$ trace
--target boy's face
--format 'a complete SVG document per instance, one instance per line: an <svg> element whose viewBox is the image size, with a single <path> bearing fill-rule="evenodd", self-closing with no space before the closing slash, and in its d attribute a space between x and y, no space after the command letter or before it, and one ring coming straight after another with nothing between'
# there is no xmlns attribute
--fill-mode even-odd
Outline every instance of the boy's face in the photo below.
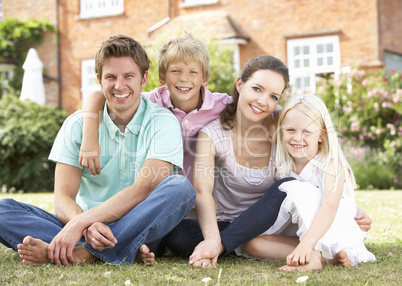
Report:
<svg viewBox="0 0 402 286"><path fill-rule="evenodd" d="M100 84L107 101L109 113L113 113L122 119L122 117L131 119L138 107L140 100L140 96L142 88L145 87L147 80L147 71L142 78L142 75L138 66L131 57L112 57L107 59L102 68L102 78L98 78Z"/></svg>
<svg viewBox="0 0 402 286"><path fill-rule="evenodd" d="M187 63L183 62L176 62L168 65L165 76L159 75L161 84L166 84L169 91L172 102L174 106L188 112L189 111L199 108L200 98L200 90L201 86L205 87L208 83L208 78L204 79L203 72L201 64L194 62Z"/></svg>

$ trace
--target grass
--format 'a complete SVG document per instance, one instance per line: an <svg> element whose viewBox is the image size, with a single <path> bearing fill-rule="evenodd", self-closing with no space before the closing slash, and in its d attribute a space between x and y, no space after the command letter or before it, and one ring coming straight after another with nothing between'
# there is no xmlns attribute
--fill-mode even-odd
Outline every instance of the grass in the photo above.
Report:
<svg viewBox="0 0 402 286"><path fill-rule="evenodd" d="M85 266L59 267L52 265L48 265L37 267L23 265L17 253L0 244L0 285L294 285L299 277L308 275L308 280L302 284L309 285L401 285L402 281L401 269L402 237L402 191L356 191L356 198L359 206L371 215L373 221L372 228L368 233L365 242L368 249L375 254L378 262L362 264L348 269L338 266L326 266L320 271L305 273L283 273L276 270L283 265L285 261L265 262L249 259L233 257L220 259L217 268L211 269L199 269L188 266L185 259L180 258L169 255L159 258L153 266L147 266L134 264L127 266L117 266L101 263L90 264ZM27 202L45 209L54 212L53 199L53 194L0 194L0 198L11 197L17 200ZM208 282L203 282L206 278L210 278Z"/></svg>

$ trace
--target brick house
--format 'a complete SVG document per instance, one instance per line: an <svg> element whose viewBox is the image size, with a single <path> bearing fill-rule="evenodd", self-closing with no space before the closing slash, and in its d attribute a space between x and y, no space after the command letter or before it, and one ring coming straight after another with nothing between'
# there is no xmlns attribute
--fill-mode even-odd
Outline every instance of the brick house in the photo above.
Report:
<svg viewBox="0 0 402 286"><path fill-rule="evenodd" d="M44 73L47 102L53 105L60 106L71 113L80 107L82 99L95 86L93 66L95 53L100 43L111 35L119 33L131 36L143 43L150 43L157 35L174 36L181 31L191 31L199 37L220 40L223 45L232 45L234 62L238 71L246 61L260 54L270 54L279 58L287 64L291 73L291 83L302 89L315 89L315 75L325 73L339 74L342 69L358 65L364 68L383 68L402 70L402 1L398 0L238 0L157 0L149 1L127 0L35 0L0 0L0 20L13 17L24 21L33 18L46 19L59 28L59 33L46 35L45 42L35 47L45 67Z"/></svg>

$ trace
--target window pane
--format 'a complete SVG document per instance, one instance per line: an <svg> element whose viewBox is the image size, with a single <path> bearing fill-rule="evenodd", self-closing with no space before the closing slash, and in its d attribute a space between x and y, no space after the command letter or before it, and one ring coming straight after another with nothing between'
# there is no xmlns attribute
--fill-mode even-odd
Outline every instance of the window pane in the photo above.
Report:
<svg viewBox="0 0 402 286"><path fill-rule="evenodd" d="M303 54L308 55L306 54L310 54L310 47L308 46L303 46Z"/></svg>
<svg viewBox="0 0 402 286"><path fill-rule="evenodd" d="M327 65L333 65L333 58L334 57L331 56L327 57Z"/></svg>
<svg viewBox="0 0 402 286"><path fill-rule="evenodd" d="M304 80L304 88L310 87L310 78L309 77L305 77Z"/></svg>
<svg viewBox="0 0 402 286"><path fill-rule="evenodd" d="M301 47L297 46L295 47L294 48L294 55L299 55L300 53L300 48Z"/></svg>
<svg viewBox="0 0 402 286"><path fill-rule="evenodd" d="M327 52L328 53L332 53L333 51L333 45L334 44L330 43L326 45L327 49L326 53Z"/></svg>
<svg viewBox="0 0 402 286"><path fill-rule="evenodd" d="M317 59L317 65L319 66L323 66L323 59L324 58L320 57L318 58Z"/></svg>
<svg viewBox="0 0 402 286"><path fill-rule="evenodd" d="M309 67L310 66L309 61L310 63L309 59L304 59L303 64L304 62L304 67Z"/></svg>
<svg viewBox="0 0 402 286"><path fill-rule="evenodd" d="M318 44L320 45L317 45L317 53L323 53L324 52L324 48L322 44Z"/></svg>
<svg viewBox="0 0 402 286"><path fill-rule="evenodd" d="M300 61L301 60L297 59L294 61L295 67L296 68L300 68Z"/></svg>

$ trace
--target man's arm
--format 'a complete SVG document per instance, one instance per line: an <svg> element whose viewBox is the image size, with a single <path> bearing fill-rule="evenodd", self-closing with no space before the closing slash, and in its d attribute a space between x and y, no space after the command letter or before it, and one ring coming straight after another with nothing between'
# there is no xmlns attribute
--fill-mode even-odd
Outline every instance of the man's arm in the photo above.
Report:
<svg viewBox="0 0 402 286"><path fill-rule="evenodd" d="M49 246L49 259L54 263L60 265L68 265L75 262L73 258L73 250L80 239L84 230L97 221L105 223L116 221L122 217L132 209L147 198L161 181L170 175L173 169L173 165L167 162L155 159L146 160L137 177L134 184L124 189L103 203L95 207L72 218L52 241Z"/></svg>
<svg viewBox="0 0 402 286"><path fill-rule="evenodd" d="M77 204L75 199L79 189L81 180L82 169L69 165L61 163L57 163L55 171L55 186L54 193L55 207L55 211L56 215L63 224L67 224L72 218L82 213L83 212L79 205Z"/></svg>

